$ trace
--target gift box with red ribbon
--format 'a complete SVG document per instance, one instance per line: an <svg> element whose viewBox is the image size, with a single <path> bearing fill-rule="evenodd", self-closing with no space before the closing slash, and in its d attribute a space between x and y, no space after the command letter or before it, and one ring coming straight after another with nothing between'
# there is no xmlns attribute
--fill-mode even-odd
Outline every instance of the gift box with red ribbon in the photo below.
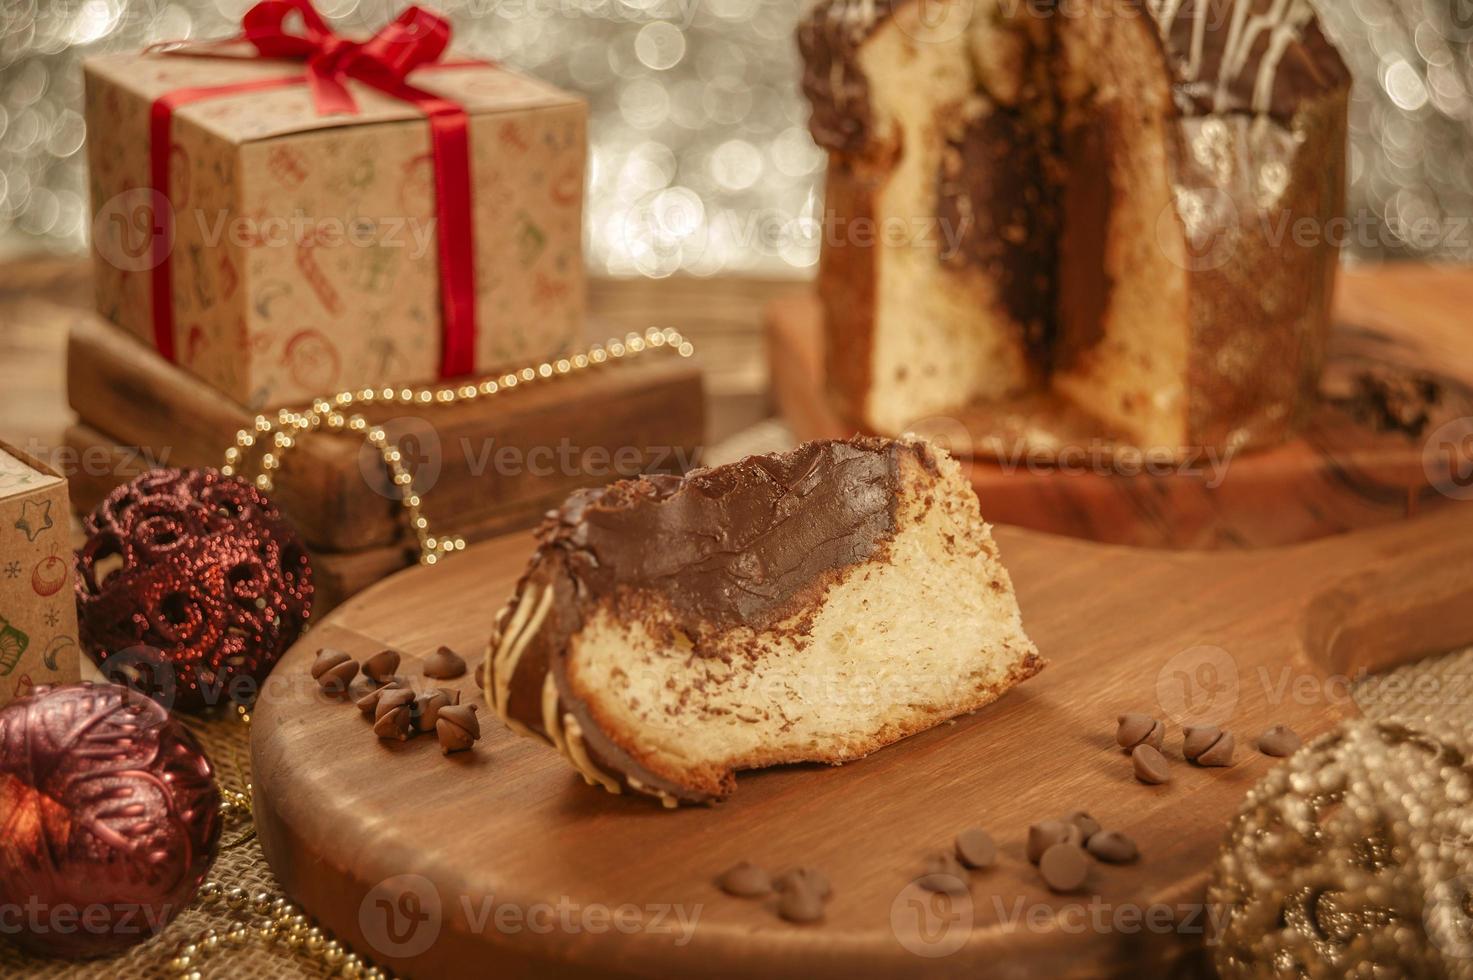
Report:
<svg viewBox="0 0 1473 980"><path fill-rule="evenodd" d="M583 100L500 65L450 56L448 22L414 7L364 41L339 37L305 0L262 0L246 14L239 37L159 46L145 52L95 57L86 64L86 102L98 311L222 393L253 409L293 404L343 389L432 382L539 364L582 344L584 301L581 230L587 111Z"/></svg>
<svg viewBox="0 0 1473 980"><path fill-rule="evenodd" d="M67 481L50 467L22 451L0 442L0 706L31 693L36 686L72 683L78 679L80 663L74 593Z"/></svg>

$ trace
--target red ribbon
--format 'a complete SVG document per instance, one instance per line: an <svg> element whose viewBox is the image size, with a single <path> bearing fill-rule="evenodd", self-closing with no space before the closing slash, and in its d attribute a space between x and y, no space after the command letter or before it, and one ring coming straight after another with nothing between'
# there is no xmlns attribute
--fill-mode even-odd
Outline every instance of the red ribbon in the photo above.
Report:
<svg viewBox="0 0 1473 980"><path fill-rule="evenodd" d="M202 100L307 83L318 114L356 114L359 109L346 84L349 78L417 107L429 120L436 195L443 336L440 377L445 378L473 373L476 330L475 307L474 246L467 114L462 105L408 84L407 76L420 67L468 67L482 62L440 62L452 30L444 17L412 6L368 40L359 43L338 36L307 0L262 0L243 15L243 34L225 43L250 42L260 57L305 61L305 72L277 78L174 90L155 100L151 109L150 178L154 192L168 200L172 115L177 107ZM154 238L152 294L155 341L159 352L170 361L176 361L172 299L172 213L158 216L165 227ZM181 53L208 54L214 44L177 48ZM291 16L300 16L301 33L291 33Z"/></svg>

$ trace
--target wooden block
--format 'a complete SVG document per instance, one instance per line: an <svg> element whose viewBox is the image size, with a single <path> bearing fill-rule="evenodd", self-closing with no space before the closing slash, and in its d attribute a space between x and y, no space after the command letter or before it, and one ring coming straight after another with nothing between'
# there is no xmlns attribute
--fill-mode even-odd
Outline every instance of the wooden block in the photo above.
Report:
<svg viewBox="0 0 1473 980"><path fill-rule="evenodd" d="M457 533L578 488L646 471L677 472L693 463L705 437L702 376L696 363L667 352L652 352L627 361L461 403L410 408L382 405L365 406L362 415L387 427L413 471L428 519L444 532ZM220 465L238 430L251 426L254 415L158 357L151 349L96 317L81 315L73 322L68 359L68 397L82 421L122 445L141 447L164 466ZM347 552L394 544L403 537L398 506L377 455L357 436L311 434L285 456L274 497L315 549Z"/></svg>
<svg viewBox="0 0 1473 980"><path fill-rule="evenodd" d="M1336 313L1337 327L1323 381L1321 405L1297 438L1280 446L1227 459L1204 452L1182 466L1134 473L1120 464L1084 457L1067 466L985 457L979 450L965 461L988 520L1110 543L1166 548L1247 548L1287 544L1399 520L1461 501L1441 491L1429 473L1473 472L1473 459L1439 459L1427 454L1429 441L1441 424L1464 425L1469 438L1473 433L1473 357L1455 346L1448 303L1473 307L1473 270L1434 273L1419 268L1413 282L1403 282L1400 270L1347 274ZM813 295L782 298L769 305L765 328L775 399L799 440L852 435L855 429L836 416L824 391L822 309ZM1427 425L1415 432L1395 431L1358 392L1359 381L1370 373L1390 379L1427 379L1436 382L1440 396ZM949 443L965 452L998 434L988 428L1009 413L995 408L987 413L957 412Z"/></svg>

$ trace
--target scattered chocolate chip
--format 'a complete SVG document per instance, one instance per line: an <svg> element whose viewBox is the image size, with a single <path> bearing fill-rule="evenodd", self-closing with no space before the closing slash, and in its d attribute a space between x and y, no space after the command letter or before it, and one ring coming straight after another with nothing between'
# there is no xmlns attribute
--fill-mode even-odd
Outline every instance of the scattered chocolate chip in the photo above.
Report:
<svg viewBox="0 0 1473 980"><path fill-rule="evenodd" d="M1228 766L1232 764L1235 747L1234 735L1215 726L1190 726L1184 729L1183 754L1190 761L1202 766Z"/></svg>
<svg viewBox="0 0 1473 980"><path fill-rule="evenodd" d="M412 718L413 712L413 692L407 689L387 689L379 699L376 709L374 727L374 734L381 739L407 740L413 732Z"/></svg>
<svg viewBox="0 0 1473 980"><path fill-rule="evenodd" d="M323 647L319 652L311 667L311 673L323 690L329 693L339 695L346 693L350 684L359 673L359 665L344 651Z"/></svg>
<svg viewBox="0 0 1473 980"><path fill-rule="evenodd" d="M460 691L432 688L419 693L413 700L413 723L416 729L421 732L435 731L439 712L445 707L460 704Z"/></svg>
<svg viewBox="0 0 1473 980"><path fill-rule="evenodd" d="M717 885L723 892L737 897L752 898L764 896L772 892L773 884L771 877L767 871L744 860L726 870L717 878Z"/></svg>
<svg viewBox="0 0 1473 980"><path fill-rule="evenodd" d="M436 732L442 752L446 754L470 749L475 741L479 740L481 736L475 705L448 705L439 710L436 726Z"/></svg>
<svg viewBox="0 0 1473 980"><path fill-rule="evenodd" d="M401 656L397 651L390 649L385 649L367 659L363 665L363 672L369 677L382 683L386 683L393 679L401 660Z"/></svg>
<svg viewBox="0 0 1473 980"><path fill-rule="evenodd" d="M1063 822L1071 824L1079 829L1082 839L1080 844L1086 844L1090 838L1101 830L1101 826L1088 812L1081 810L1075 810L1064 816Z"/></svg>
<svg viewBox="0 0 1473 980"><path fill-rule="evenodd" d="M466 661L448 647L440 646L437 651L424 661L422 669L425 676L434 679L446 680L459 678L465 674L467 670Z"/></svg>
<svg viewBox="0 0 1473 980"><path fill-rule="evenodd" d="M927 859L924 872L916 879L916 883L922 888L928 891L951 895L965 894L968 890L966 870L952 853L939 853Z"/></svg>
<svg viewBox="0 0 1473 980"><path fill-rule="evenodd" d="M370 689L355 701L356 706L370 720L376 720L378 702L386 691L403 687L401 682L394 680L385 685L381 685L376 682L369 681Z"/></svg>
<svg viewBox="0 0 1473 980"><path fill-rule="evenodd" d="M1131 756L1135 775L1140 782L1152 785L1164 784L1170 780L1170 770L1166 759L1153 745L1141 744L1133 748Z"/></svg>
<svg viewBox="0 0 1473 980"><path fill-rule="evenodd" d="M345 651L332 648L320 648L310 668L311 676L315 679L331 668L352 659Z"/></svg>
<svg viewBox="0 0 1473 980"><path fill-rule="evenodd" d="M1132 839L1118 831L1102 831L1090 837L1086 847L1089 853L1103 862L1116 864L1131 863L1139 857L1139 849Z"/></svg>
<svg viewBox="0 0 1473 980"><path fill-rule="evenodd" d="M1148 744L1159 750L1164 746L1165 728L1162 722L1150 716L1139 713L1127 713L1119 716L1116 737L1116 741L1122 748L1131 749L1140 744Z"/></svg>
<svg viewBox="0 0 1473 980"><path fill-rule="evenodd" d="M1078 826L1059 820L1046 820L1029 827L1026 849L1027 858L1031 862L1037 864L1045 852L1051 847L1060 843L1069 843L1079 847L1083 842L1083 836Z"/></svg>
<svg viewBox="0 0 1473 980"><path fill-rule="evenodd" d="M965 867L973 869L984 869L992 867L996 862L997 848L993 838L983 829L974 827L964 830L957 835L955 842L956 856Z"/></svg>
<svg viewBox="0 0 1473 980"><path fill-rule="evenodd" d="M1047 886L1055 892L1071 892L1082 886L1088 875L1088 861L1083 850L1073 843L1060 843L1052 846L1043 854L1039 862L1040 872Z"/></svg>
<svg viewBox="0 0 1473 980"><path fill-rule="evenodd" d="M1291 729L1282 725L1275 725L1263 733L1259 738L1257 744L1259 749L1263 754L1276 757L1287 757L1297 751L1302 745L1302 739Z"/></svg>
<svg viewBox="0 0 1473 980"><path fill-rule="evenodd" d="M474 672L474 681L478 691L484 691L486 682L486 665L487 661L483 658L477 665Z"/></svg>
<svg viewBox="0 0 1473 980"><path fill-rule="evenodd" d="M824 899L808 882L798 881L781 891L778 903L778 913L783 919L795 923L809 923L821 920L824 914Z"/></svg>
<svg viewBox="0 0 1473 980"><path fill-rule="evenodd" d="M779 891L784 891L793 887L806 887L822 899L828 899L832 893L832 888L828 878L819 870L806 867L800 867L789 870L779 877L775 884Z"/></svg>
<svg viewBox="0 0 1473 980"><path fill-rule="evenodd" d="M1223 737L1195 760L1198 765L1210 767L1227 767L1233 765L1235 752L1235 737L1230 733L1224 733Z"/></svg>
<svg viewBox="0 0 1473 980"><path fill-rule="evenodd" d="M403 707L411 707L415 697L413 690L406 687L389 686L382 689L376 703L374 716L376 720L384 716L387 712Z"/></svg>

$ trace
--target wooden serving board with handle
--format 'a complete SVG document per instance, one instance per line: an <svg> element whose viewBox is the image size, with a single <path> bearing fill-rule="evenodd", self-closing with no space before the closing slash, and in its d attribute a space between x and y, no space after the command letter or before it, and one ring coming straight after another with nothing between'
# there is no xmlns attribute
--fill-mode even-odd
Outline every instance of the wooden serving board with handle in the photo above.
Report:
<svg viewBox="0 0 1473 980"><path fill-rule="evenodd" d="M1244 548L1282 545L1399 520L1464 499L1441 491L1447 483L1473 483L1473 347L1468 344L1468 310L1473 307L1473 267L1399 264L1342 269L1334 309L1335 328L1321 385L1322 401L1296 438L1280 446L1226 458L1215 452L1191 449L1179 467L1146 468L1138 461L1100 462L1096 439L1064 436L1074 450L1063 466L1029 465L1020 431L1044 424L1053 406L1032 401L964 409L927 423L960 454L977 447L968 471L991 520L1111 543L1174 548ZM766 334L774 397L799 440L847 436L854 428L835 414L824 391L822 310L815 295L807 294L774 299L767 311ZM1434 399L1422 421L1392 420L1378 396L1386 386L1429 387ZM1006 454L1000 464L982 450L990 440L1001 441Z"/></svg>
<svg viewBox="0 0 1473 980"><path fill-rule="evenodd" d="M1253 750L1256 735L1281 723L1312 739L1355 711L1347 681L1412 658L1473 643L1473 510L1450 508L1414 520L1289 548L1205 554L1135 550L1008 528L995 532L1031 634L1049 666L994 705L841 767L799 766L742 774L734 797L717 807L674 810L588 787L551 747L503 730L467 678L451 683L480 705L485 738L469 753L444 758L432 738L379 743L355 707L319 695L307 672L317 648L333 645L361 659L389 645L408 655L400 673L421 682L418 661L445 643L478 662L493 621L532 549L528 534L494 539L438 567L407 570L363 592L326 617L279 663L256 710L252 738L256 821L264 851L286 891L334 934L389 970L413 977L651 976L774 977L1166 975L1167 965L1202 960L1203 890L1230 817L1274 761ZM1027 826L1080 807L1139 842L1143 859L1129 866L1095 865L1079 894L1053 895L1023 855ZM799 926L778 919L770 902L729 898L711 883L718 872L743 859L777 871L801 864L820 868L834 883L825 923ZM990 831L1001 847L998 867L971 875L968 898L937 899L911 884L926 859L974 824ZM1162 787L1139 784L1113 738L1116 715L1144 711L1166 720L1173 779ZM1181 722L1219 723L1238 735L1238 762L1229 769L1196 769L1181 758Z"/></svg>

